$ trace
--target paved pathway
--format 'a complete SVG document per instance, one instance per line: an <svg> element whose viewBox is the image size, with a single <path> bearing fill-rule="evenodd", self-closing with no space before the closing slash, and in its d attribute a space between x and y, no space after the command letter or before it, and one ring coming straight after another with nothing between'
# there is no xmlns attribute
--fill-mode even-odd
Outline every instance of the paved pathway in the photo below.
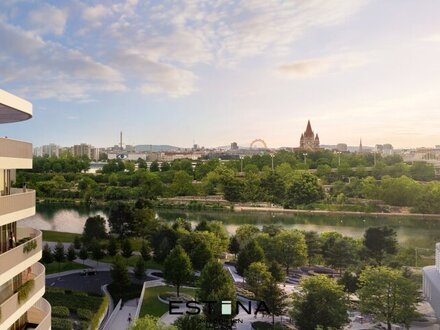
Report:
<svg viewBox="0 0 440 330"><path fill-rule="evenodd" d="M126 301L122 308L117 312L115 317L112 323L107 329L110 330L122 330L126 329L130 326L133 321L133 316L135 315L137 306L138 299L134 299L132 300ZM132 321L130 324L128 320L130 316Z"/></svg>

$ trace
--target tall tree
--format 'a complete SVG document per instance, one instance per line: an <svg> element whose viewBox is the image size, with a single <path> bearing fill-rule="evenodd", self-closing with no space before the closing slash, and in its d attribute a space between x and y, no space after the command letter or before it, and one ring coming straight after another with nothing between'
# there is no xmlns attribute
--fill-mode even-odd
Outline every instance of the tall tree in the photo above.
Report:
<svg viewBox="0 0 440 330"><path fill-rule="evenodd" d="M371 315L378 321L386 322L388 330L391 330L392 323L397 323L404 324L409 328L411 322L417 315L416 309L419 296L416 284L411 280L407 278L399 271L384 267L378 267L376 268L368 267L360 274L360 284L361 288L357 291L360 301L360 309L362 313Z"/></svg>
<svg viewBox="0 0 440 330"><path fill-rule="evenodd" d="M52 263L54 259L53 257L52 250L48 244L46 243L43 248L42 253L42 259L43 263L48 264Z"/></svg>
<svg viewBox="0 0 440 330"><path fill-rule="evenodd" d="M145 273L146 269L146 265L144 259L141 257L137 259L134 269L134 274L136 278L137 279L141 282L145 279L146 275Z"/></svg>
<svg viewBox="0 0 440 330"><path fill-rule="evenodd" d="M132 256L133 252L131 241L127 238L123 240L121 246L122 256L126 258L130 258Z"/></svg>
<svg viewBox="0 0 440 330"><path fill-rule="evenodd" d="M322 253L326 264L335 268L341 271L351 265L355 265L358 260L359 256L359 245L354 239L347 237L342 236L340 233L334 232L328 232L321 235L324 241L322 247Z"/></svg>
<svg viewBox="0 0 440 330"><path fill-rule="evenodd" d="M71 262L75 260L76 258L76 254L75 249L73 244L71 244L68 249L67 254L67 259Z"/></svg>
<svg viewBox="0 0 440 330"><path fill-rule="evenodd" d="M199 280L199 289L197 293L197 296L200 301L215 301L214 305L205 304L203 310L208 321L219 320L231 320L235 314L234 308L232 308L231 315L223 315L221 312L222 308L221 303L223 301L231 301L231 306L235 306L236 302L236 297L235 286L229 273L225 269L222 264L216 261L212 261L205 266L201 273Z"/></svg>
<svg viewBox="0 0 440 330"><path fill-rule="evenodd" d="M84 246L80 249L79 253L79 257L83 262L83 266L85 261L87 258L88 260L88 252L85 246Z"/></svg>
<svg viewBox="0 0 440 330"><path fill-rule="evenodd" d="M60 264L65 261L66 255L65 256L65 251L63 243L59 242L58 242L55 247L54 251L53 256L56 262L58 262L58 273L60 270Z"/></svg>
<svg viewBox="0 0 440 330"><path fill-rule="evenodd" d="M247 288L254 293L257 299L262 299L262 292L264 285L272 279L271 274L268 269L265 263L261 262L253 262L244 273Z"/></svg>
<svg viewBox="0 0 440 330"><path fill-rule="evenodd" d="M119 247L118 244L117 240L114 236L110 236L109 242L107 247L107 251L109 256L115 256L118 252Z"/></svg>
<svg viewBox="0 0 440 330"><path fill-rule="evenodd" d="M397 253L397 235L394 229L386 226L381 227L371 227L366 230L364 236L364 245L367 249L368 255L376 261L378 265L381 265L385 256L388 254L393 254Z"/></svg>
<svg viewBox="0 0 440 330"><path fill-rule="evenodd" d="M256 262L260 262L264 261L264 251L256 241L257 240L251 240L240 252L238 255L236 266L237 271L240 275L244 275L244 273L252 263Z"/></svg>
<svg viewBox="0 0 440 330"><path fill-rule="evenodd" d="M339 329L349 322L348 315L348 301L342 286L338 285L335 280L322 275L309 277L302 281L302 293L295 293L293 299L293 308L291 311L291 316L295 321L296 326L301 330L317 329L319 327L325 329Z"/></svg>
<svg viewBox="0 0 440 330"><path fill-rule="evenodd" d="M89 242L94 239L105 239L107 236L107 234L105 226L105 220L102 216L98 215L95 216L87 218L84 228L82 237L84 242Z"/></svg>
<svg viewBox="0 0 440 330"><path fill-rule="evenodd" d="M141 246L140 252L142 257L144 261L147 261L151 259L151 248L148 241L144 240L143 239Z"/></svg>
<svg viewBox="0 0 440 330"><path fill-rule="evenodd" d="M117 202L111 206L109 217L108 220L110 228L112 232L121 236L125 237L131 234L133 229L133 218L134 216L132 207L128 204L123 202Z"/></svg>
<svg viewBox="0 0 440 330"><path fill-rule="evenodd" d="M279 234L274 237L274 247L275 251L276 261L283 265L286 271L286 274L288 274L290 267L296 267L304 265L307 261L307 248L304 236L304 234L297 230L284 230Z"/></svg>
<svg viewBox="0 0 440 330"><path fill-rule="evenodd" d="M295 178L291 186L287 190L286 202L286 206L291 207L291 208L301 204L309 204L318 201L324 197L324 192L322 186L319 184L317 176L308 172L303 172L299 177Z"/></svg>
<svg viewBox="0 0 440 330"><path fill-rule="evenodd" d="M130 280L127 266L124 259L120 256L116 256L113 263L111 270L112 283L115 287L119 300L124 296L124 293L130 285Z"/></svg>
<svg viewBox="0 0 440 330"><path fill-rule="evenodd" d="M287 295L284 290L279 287L277 283L274 279L269 278L263 286L261 295L262 299L266 304L272 317L272 325L275 330L275 316L284 315L286 311L287 307Z"/></svg>
<svg viewBox="0 0 440 330"><path fill-rule="evenodd" d="M229 241L228 251L233 254L234 254L235 258L236 258L238 251L239 253L240 248L240 244L236 236L235 235L230 237L230 243Z"/></svg>
<svg viewBox="0 0 440 330"><path fill-rule="evenodd" d="M170 253L166 260L165 258L163 275L165 280L169 283L177 287L176 288L178 298L180 293L179 291L182 284L184 284L190 280L192 275L192 268L190 259L183 248L178 244Z"/></svg>

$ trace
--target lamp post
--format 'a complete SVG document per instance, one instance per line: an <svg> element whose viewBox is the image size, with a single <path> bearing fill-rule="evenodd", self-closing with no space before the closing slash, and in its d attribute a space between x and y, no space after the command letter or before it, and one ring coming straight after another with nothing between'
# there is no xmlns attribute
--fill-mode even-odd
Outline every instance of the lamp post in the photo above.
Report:
<svg viewBox="0 0 440 330"><path fill-rule="evenodd" d="M272 153L270 154L271 158L272 172L274 171L274 156L276 156Z"/></svg>
<svg viewBox="0 0 440 330"><path fill-rule="evenodd" d="M307 157L306 159L307 156L307 153L303 153L304 159L304 164L307 165L306 161Z"/></svg>
<svg viewBox="0 0 440 330"><path fill-rule="evenodd" d="M341 155L341 151L339 151L337 152L338 156L338 167L340 167L340 163L341 161L340 157Z"/></svg>

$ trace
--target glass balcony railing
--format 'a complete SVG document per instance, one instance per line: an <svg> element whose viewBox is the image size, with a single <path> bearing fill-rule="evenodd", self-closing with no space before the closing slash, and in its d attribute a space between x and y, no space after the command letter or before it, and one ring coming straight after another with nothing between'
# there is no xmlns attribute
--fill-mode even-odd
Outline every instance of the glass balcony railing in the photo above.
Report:
<svg viewBox="0 0 440 330"><path fill-rule="evenodd" d="M38 325L33 329L38 330L49 330L51 327L51 307L49 303L42 297L38 302L34 304L32 308L28 310L27 315L27 321L29 324Z"/></svg>

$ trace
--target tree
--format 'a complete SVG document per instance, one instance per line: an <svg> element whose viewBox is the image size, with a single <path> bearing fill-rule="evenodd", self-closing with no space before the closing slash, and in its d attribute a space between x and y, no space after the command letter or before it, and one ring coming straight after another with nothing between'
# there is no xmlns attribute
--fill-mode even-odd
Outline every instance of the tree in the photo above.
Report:
<svg viewBox="0 0 440 330"><path fill-rule="evenodd" d="M85 261L88 257L88 252L85 246L84 246L80 249L79 253L79 257L83 262L83 266Z"/></svg>
<svg viewBox="0 0 440 330"><path fill-rule="evenodd" d="M159 172L160 168L159 169L159 164L157 160L156 160L152 162L150 166L150 171L153 172Z"/></svg>
<svg viewBox="0 0 440 330"><path fill-rule="evenodd" d="M141 246L140 252L141 256L142 257L144 261L149 261L147 260L151 259L151 248L148 242L149 241L143 240Z"/></svg>
<svg viewBox="0 0 440 330"><path fill-rule="evenodd" d="M321 234L324 241L322 247L322 253L326 264L342 271L342 269L346 268L351 265L355 265L358 260L359 256L359 247L357 243L354 239L347 237L343 237L340 233L334 232L328 232Z"/></svg>
<svg viewBox="0 0 440 330"><path fill-rule="evenodd" d="M273 279L277 282L284 282L286 277L286 274L281 264L275 261L273 261L269 263L268 270L272 276Z"/></svg>
<svg viewBox="0 0 440 330"><path fill-rule="evenodd" d="M285 183L279 174L271 171L267 176L261 179L260 186L263 191L263 193L266 197L266 199L272 203L278 204L282 204L285 196L285 189L286 191Z"/></svg>
<svg viewBox="0 0 440 330"><path fill-rule="evenodd" d="M92 258L96 260L96 264L98 267L98 263L105 255L100 244L97 240L93 240L90 244L90 246L89 248L92 254Z"/></svg>
<svg viewBox="0 0 440 330"><path fill-rule="evenodd" d="M322 240L318 233L314 231L305 231L304 234L305 240L307 247L308 260L310 264L313 263L317 262L320 257L322 256Z"/></svg>
<svg viewBox="0 0 440 330"><path fill-rule="evenodd" d="M131 206L123 202L117 202L111 206L109 217L108 220L110 228L112 232L121 236L124 237L131 234L132 230L133 222L133 216L134 218L133 210Z"/></svg>
<svg viewBox="0 0 440 330"><path fill-rule="evenodd" d="M177 171L174 175L173 181L171 184L170 188L173 194L179 196L193 195L195 193L195 189L192 184L193 177L185 171L181 170Z"/></svg>
<svg viewBox="0 0 440 330"><path fill-rule="evenodd" d="M262 299L262 292L264 285L272 279L267 267L265 263L261 262L253 262L244 273L246 284L250 291L254 293L257 299Z"/></svg>
<svg viewBox="0 0 440 330"><path fill-rule="evenodd" d="M174 323L178 330L209 330L209 329L206 325L206 320L204 316L202 315L191 315L185 314L177 319Z"/></svg>
<svg viewBox="0 0 440 330"><path fill-rule="evenodd" d="M257 226L249 224L245 224L238 227L235 235L240 244L240 248L244 247L246 244L260 233L260 229Z"/></svg>
<svg viewBox="0 0 440 330"><path fill-rule="evenodd" d="M82 244L81 243L81 237L77 235L74 238L74 242L73 242L75 250L76 249L81 249Z"/></svg>
<svg viewBox="0 0 440 330"><path fill-rule="evenodd" d="M184 249L189 256L192 264L193 268L197 270L202 270L205 265L210 261L220 256L222 252L222 243L218 237L213 233L205 231L196 231L194 232L186 233L177 241Z"/></svg>
<svg viewBox="0 0 440 330"><path fill-rule="evenodd" d="M385 226L381 227L370 227L365 231L363 244L367 248L368 254L371 258L375 259L378 265L381 265L384 258L386 254L397 254L397 236L396 232L392 228Z"/></svg>
<svg viewBox="0 0 440 330"><path fill-rule="evenodd" d="M64 262L66 257L63 243L59 242L58 242L55 247L53 255L56 262L58 262L58 273L60 270L60 263Z"/></svg>
<svg viewBox="0 0 440 330"><path fill-rule="evenodd" d="M67 259L71 262L75 260L76 258L76 254L75 249L73 244L71 244L68 249L67 254Z"/></svg>
<svg viewBox="0 0 440 330"><path fill-rule="evenodd" d="M242 200L242 193L244 185L243 182L236 178L234 177L226 176L221 178L221 182L223 189L224 198L228 201L234 202L238 202Z"/></svg>
<svg viewBox="0 0 440 330"><path fill-rule="evenodd" d="M404 324L408 329L411 322L417 315L416 309L419 296L416 283L406 277L399 271L384 267L378 267L376 268L368 267L360 274L360 284L361 288L357 291L360 301L360 309L362 313L371 315L378 321L387 323L388 330L391 330L392 323L397 323Z"/></svg>
<svg viewBox="0 0 440 330"><path fill-rule="evenodd" d="M144 259L141 257L137 259L134 269L134 276L141 282L143 281L145 277L146 265Z"/></svg>
<svg viewBox="0 0 440 330"><path fill-rule="evenodd" d="M323 329L339 329L349 322L348 315L348 302L342 286L338 285L335 280L322 275L316 275L318 276L308 277L301 282L302 289L303 293L294 293L293 302L293 308L291 311L291 316L295 321L296 326L301 330L317 329L319 327Z"/></svg>
<svg viewBox="0 0 440 330"><path fill-rule="evenodd" d="M236 267L237 271L240 275L244 275L245 272L251 264L255 262L259 262L264 260L264 251L256 241L257 240L252 240L239 252Z"/></svg>
<svg viewBox="0 0 440 330"><path fill-rule="evenodd" d="M231 315L223 315L221 312L221 301L231 301L232 306L235 306L236 302L236 296L235 287L231 277L227 270L226 271L222 264L216 261L211 261L202 270L199 280L199 288L197 295L199 301L214 301L218 303L209 305L205 303L203 310L208 321L221 320L229 320L233 318L235 312L233 308Z"/></svg>
<svg viewBox="0 0 440 330"><path fill-rule="evenodd" d="M290 267L296 267L304 265L307 261L307 248L304 236L300 231L296 230L285 230L273 238L274 240L274 252L276 261L283 265L286 271L287 275Z"/></svg>
<svg viewBox="0 0 440 330"><path fill-rule="evenodd" d="M275 329L275 316L283 315L286 311L287 305L286 298L287 300L287 295L284 290L279 287L277 283L274 279L269 278L263 286L262 289L262 299L266 304L269 310L272 317L272 325Z"/></svg>
<svg viewBox="0 0 440 330"><path fill-rule="evenodd" d="M42 259L43 263L48 264L52 263L54 258L53 257L52 251L49 245L46 243L43 248L42 253Z"/></svg>
<svg viewBox="0 0 440 330"><path fill-rule="evenodd" d="M411 177L416 180L425 181L430 181L435 179L435 170L433 165L425 162L414 162L410 168L409 172Z"/></svg>
<svg viewBox="0 0 440 330"><path fill-rule="evenodd" d="M112 285L114 285L116 291L119 299L123 297L125 292L130 286L130 282L128 270L127 266L124 260L121 256L116 256L111 269Z"/></svg>
<svg viewBox="0 0 440 330"><path fill-rule="evenodd" d="M240 249L240 245L238 240L236 236L235 235L231 237L230 240L228 248L228 251L234 255L236 259L237 253L238 253Z"/></svg>
<svg viewBox="0 0 440 330"><path fill-rule="evenodd" d="M357 274L353 272L349 271L345 271L341 278L338 280L338 284L342 285L343 286L345 291L349 293L355 293L359 288L359 278Z"/></svg>
<svg viewBox="0 0 440 330"><path fill-rule="evenodd" d="M105 219L99 215L95 215L97 216L90 217L87 219L84 228L82 237L83 237L84 242L89 242L94 239L105 239L107 236L107 234L105 226Z"/></svg>
<svg viewBox="0 0 440 330"><path fill-rule="evenodd" d="M316 176L308 172L302 172L300 176L295 179L292 184L287 190L286 202L286 206L291 208L301 204L309 204L319 200L324 197L324 192L322 186L320 185Z"/></svg>
<svg viewBox="0 0 440 330"><path fill-rule="evenodd" d="M132 255L133 254L133 250L131 242L128 238L127 238L123 240L121 245L122 255L122 256L126 258L130 258Z"/></svg>
<svg viewBox="0 0 440 330"><path fill-rule="evenodd" d="M107 251L109 256L114 256L118 253L118 249L119 249L117 240L114 236L110 236L109 242L107 247Z"/></svg>
<svg viewBox="0 0 440 330"><path fill-rule="evenodd" d="M147 330L145 329L152 330L176 330L178 329L174 326L170 326L166 325L160 321L159 320L158 318L148 315L143 317L136 320L135 321L129 328L129 330Z"/></svg>
<svg viewBox="0 0 440 330"><path fill-rule="evenodd" d="M154 258L157 262L161 262L165 260L165 259L176 244L177 238L177 233L167 225L163 224L158 228L155 233L152 237L152 246L154 253Z"/></svg>
<svg viewBox="0 0 440 330"><path fill-rule="evenodd" d="M179 296L180 285L184 284L190 280L192 275L192 268L190 259L183 248L178 244L170 253L166 260L165 258L163 275L165 280L170 283L176 287L177 296Z"/></svg>

